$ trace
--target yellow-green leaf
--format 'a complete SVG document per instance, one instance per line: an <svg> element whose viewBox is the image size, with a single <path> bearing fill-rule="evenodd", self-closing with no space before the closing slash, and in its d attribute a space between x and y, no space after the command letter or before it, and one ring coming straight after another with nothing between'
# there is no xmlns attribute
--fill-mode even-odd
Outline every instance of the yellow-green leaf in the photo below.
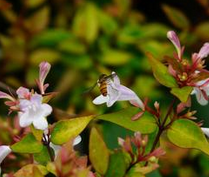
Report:
<svg viewBox="0 0 209 177"><path fill-rule="evenodd" d="M99 28L98 15L97 8L94 4L90 3L87 3L77 11L77 13L74 19L73 26L73 30L75 34L79 37L84 38L87 42L92 43L97 37Z"/></svg>
<svg viewBox="0 0 209 177"><path fill-rule="evenodd" d="M60 55L58 51L46 48L41 48L39 49L38 49L32 52L30 56L30 60L32 64L33 63L35 65L37 65L44 60L45 61L46 61L52 64L53 63L57 61L60 57Z"/></svg>
<svg viewBox="0 0 209 177"><path fill-rule="evenodd" d="M108 167L109 157L109 152L104 141L103 140L101 136L96 129L97 128L92 128L90 135L89 152L89 157L92 164L96 171L103 175L105 174Z"/></svg>
<svg viewBox="0 0 209 177"><path fill-rule="evenodd" d="M175 121L174 121L170 128L167 131L167 135L170 141L174 144L180 147L185 148L193 148L198 149L209 155L209 144L202 131L198 125L192 121L187 119L180 119Z"/></svg>
<svg viewBox="0 0 209 177"><path fill-rule="evenodd" d="M173 88L171 89L171 93L177 97L181 102L187 102L188 98L190 95L193 89L193 87L187 86L180 88Z"/></svg>
<svg viewBox="0 0 209 177"><path fill-rule="evenodd" d="M37 141L41 142L42 140L43 134L43 130L37 129L32 125L30 127L32 133L36 139Z"/></svg>
<svg viewBox="0 0 209 177"><path fill-rule="evenodd" d="M179 28L181 29L185 29L184 30L189 28L190 27L190 23L188 19L184 14L184 13L180 11L180 10L173 7L171 7L167 5L163 5L162 7L165 13L169 19L173 24L174 25Z"/></svg>
<svg viewBox="0 0 209 177"><path fill-rule="evenodd" d="M126 156L125 153L119 151L114 153L110 155L110 157L108 169L106 174L105 177L124 177L126 173L126 171L129 165L126 160Z"/></svg>
<svg viewBox="0 0 209 177"><path fill-rule="evenodd" d="M33 164L28 164L30 165L27 165L23 167L14 174L15 177L44 177L48 172L45 166Z"/></svg>
<svg viewBox="0 0 209 177"><path fill-rule="evenodd" d="M195 34L203 40L205 41L209 40L209 32L208 34L209 28L209 21L208 21L201 23L197 25L195 30Z"/></svg>
<svg viewBox="0 0 209 177"><path fill-rule="evenodd" d="M59 145L63 144L67 142L72 138L74 138L80 134L85 128L88 124L88 123L95 117L91 115L91 116L80 117L67 120L62 120L56 123L56 124L51 134L51 140L54 144L58 144Z"/></svg>
<svg viewBox="0 0 209 177"><path fill-rule="evenodd" d="M49 7L45 6L44 7L33 14L32 16L25 20L25 24L26 28L32 32L38 32L44 29L45 29L48 24L49 20L49 14L50 10Z"/></svg>
<svg viewBox="0 0 209 177"><path fill-rule="evenodd" d="M139 109L134 107L130 107L113 113L97 116L98 119L100 119L114 123L130 130L135 131L139 131L142 133L151 133L155 131L157 127L154 117L150 114L146 112L144 113L142 117L135 121L132 121L131 118L140 111Z"/></svg>
<svg viewBox="0 0 209 177"><path fill-rule="evenodd" d="M126 64L132 57L132 54L128 52L120 50L115 50L109 49L104 51L101 57L100 57L102 62L109 65L118 66Z"/></svg>
<svg viewBox="0 0 209 177"><path fill-rule="evenodd" d="M42 150L43 146L41 142L37 141L35 137L32 133L29 133L18 142L12 145L11 148L13 152L22 153L38 153Z"/></svg>
<svg viewBox="0 0 209 177"><path fill-rule="evenodd" d="M151 65L154 77L158 80L158 82L167 87L171 87L170 88L174 87L178 87L178 85L174 77L168 72L168 68L163 64L155 58L154 57L151 53L147 53L147 56L149 60L150 64Z"/></svg>

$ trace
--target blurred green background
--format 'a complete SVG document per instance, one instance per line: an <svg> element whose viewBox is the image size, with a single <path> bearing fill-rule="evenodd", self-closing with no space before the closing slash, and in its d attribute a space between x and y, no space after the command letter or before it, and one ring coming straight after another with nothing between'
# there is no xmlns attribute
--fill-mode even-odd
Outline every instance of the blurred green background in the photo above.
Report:
<svg viewBox="0 0 209 177"><path fill-rule="evenodd" d="M162 108L166 108L171 98L169 90L159 85L153 76L145 54L148 51L162 61L164 55L172 55L174 51L172 44L167 40L166 33L170 30L175 30L179 35L182 45L186 45L185 58L189 59L192 53L197 52L204 43L209 40L209 0L186 0L182 1L170 0L157 1L153 0L78 0L16 0L12 1L0 0L0 81L15 89L21 86L37 89L34 81L38 76L38 66L41 61L49 61L53 66L46 81L50 84L48 91L59 91L58 96L50 103L55 107L64 110L70 114L84 115L89 114L100 114L115 111L130 105L126 102L119 102L109 109L106 105L94 106L91 101L99 94L99 89L95 88L91 93L83 94L89 87L93 86L101 73L109 74L114 70L119 76L122 83L135 91L141 99L148 97L152 102L159 101ZM209 177L209 158L200 152L181 149L166 143L166 139L162 138L162 143L167 152L166 157L160 161L161 166L159 170L149 175L151 177L165 176L194 177ZM132 133L118 126L105 122L98 122L96 126L100 128L107 144L110 149L117 147L117 136L123 137ZM5 132L11 124L5 124L8 111L1 100L0 105L1 125L0 140L1 144L11 144L10 135ZM194 97L192 107L198 110L197 121L204 120L204 126L209 127L209 118L208 105L203 107L198 105ZM88 129L83 134L83 152L87 153L88 141ZM64 118L60 115L54 114L49 121L52 123Z"/></svg>

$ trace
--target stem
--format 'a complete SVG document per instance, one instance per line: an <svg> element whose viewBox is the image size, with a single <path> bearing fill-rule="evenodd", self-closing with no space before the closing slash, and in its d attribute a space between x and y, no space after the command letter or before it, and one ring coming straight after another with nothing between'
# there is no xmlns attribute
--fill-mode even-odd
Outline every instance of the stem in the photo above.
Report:
<svg viewBox="0 0 209 177"><path fill-rule="evenodd" d="M51 149L49 145L46 146L51 160L53 163L54 159Z"/></svg>
<svg viewBox="0 0 209 177"><path fill-rule="evenodd" d="M159 130L154 142L152 148L150 152L152 152L156 147L159 141L161 135L165 129L165 124L168 118L168 117L170 114L172 110L174 104L176 100L176 98L174 98L170 105L166 115L164 119L163 120L162 124L160 125L159 126Z"/></svg>
<svg viewBox="0 0 209 177"><path fill-rule="evenodd" d="M47 138L45 134L43 134L43 143L47 148L47 150L49 154L50 158L53 163L54 159L50 146L49 147L50 141L48 136Z"/></svg>

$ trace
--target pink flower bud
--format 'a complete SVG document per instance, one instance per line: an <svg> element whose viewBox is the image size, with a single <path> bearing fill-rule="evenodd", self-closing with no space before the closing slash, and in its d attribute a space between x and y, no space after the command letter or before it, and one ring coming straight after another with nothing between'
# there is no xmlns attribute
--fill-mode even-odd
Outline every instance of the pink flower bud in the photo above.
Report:
<svg viewBox="0 0 209 177"><path fill-rule="evenodd" d="M182 55L181 49L181 45L178 37L174 31L169 31L167 34L168 39L172 42L175 47L176 48L179 59L181 59Z"/></svg>
<svg viewBox="0 0 209 177"><path fill-rule="evenodd" d="M39 66L39 81L38 79L37 83L41 92L41 94L44 94L45 93L45 89L46 89L48 85L44 85L44 80L45 82L46 77L48 74L50 70L51 66L49 63L44 61L45 62L41 62Z"/></svg>
<svg viewBox="0 0 209 177"><path fill-rule="evenodd" d="M44 83L45 80L47 75L50 70L51 66L49 63L44 61L45 62L41 62L39 66L40 70L39 71L39 79L40 83Z"/></svg>

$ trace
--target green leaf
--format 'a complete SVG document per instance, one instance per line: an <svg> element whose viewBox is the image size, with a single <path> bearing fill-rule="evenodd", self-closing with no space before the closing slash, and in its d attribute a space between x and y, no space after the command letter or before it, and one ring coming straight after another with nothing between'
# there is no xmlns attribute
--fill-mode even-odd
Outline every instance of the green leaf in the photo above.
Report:
<svg viewBox="0 0 209 177"><path fill-rule="evenodd" d="M88 124L88 123L95 117L91 115L91 116L80 117L72 119L66 120L62 120L57 123L56 124L51 134L51 140L54 144L58 144L59 145L63 144L67 142L72 138L74 138L80 134L85 128Z"/></svg>
<svg viewBox="0 0 209 177"><path fill-rule="evenodd" d="M119 151L114 153L110 156L110 159L109 164L105 177L124 177L124 176L126 172L126 168L127 170L128 164L126 162L126 157L124 153Z"/></svg>
<svg viewBox="0 0 209 177"><path fill-rule="evenodd" d="M78 10L73 22L73 31L77 36L85 39L88 43L92 43L97 37L98 36L99 28L98 15L97 8L94 4L90 3L86 3L85 6L82 7Z"/></svg>
<svg viewBox="0 0 209 177"><path fill-rule="evenodd" d="M109 65L118 66L126 64L132 57L132 54L128 52L120 50L116 50L108 49L107 51L106 49L100 57L102 62Z"/></svg>
<svg viewBox="0 0 209 177"><path fill-rule="evenodd" d="M16 177L45 177L43 176L47 175L48 172L45 166L33 164L29 164L29 165L24 166L13 175Z"/></svg>
<svg viewBox="0 0 209 177"><path fill-rule="evenodd" d="M170 128L167 131L167 135L170 141L174 144L180 147L185 148L193 148L198 149L209 155L209 144L202 131L198 125L192 121L191 120L183 119L179 119L175 121L174 121Z"/></svg>
<svg viewBox="0 0 209 177"><path fill-rule="evenodd" d="M34 160L40 164L43 165L47 165L47 163L51 161L48 151L46 146L44 146L41 151L40 153L35 153L34 156Z"/></svg>
<svg viewBox="0 0 209 177"><path fill-rule="evenodd" d="M202 40L207 41L209 40L209 32L208 34L209 28L209 21L204 22L199 24L198 25L195 30L195 34L202 39Z"/></svg>
<svg viewBox="0 0 209 177"><path fill-rule="evenodd" d="M24 23L26 28L30 31L30 32L35 33L39 32L45 29L47 26L49 22L49 20L50 8L47 6L45 6L40 9L41 10L35 11L35 13L34 14L27 19L26 19Z"/></svg>
<svg viewBox="0 0 209 177"><path fill-rule="evenodd" d="M75 38L71 38L66 40L65 40L60 43L59 42L58 49L62 52L64 52L72 54L85 54L86 52L86 46L77 39Z"/></svg>
<svg viewBox="0 0 209 177"><path fill-rule="evenodd" d="M171 89L171 93L177 97L182 102L187 102L188 98L190 95L193 89L193 87L187 86L180 88L173 88Z"/></svg>
<svg viewBox="0 0 209 177"><path fill-rule="evenodd" d="M57 61L60 57L60 53L58 51L46 48L40 48L32 52L30 56L30 60L32 64L37 65L44 60L45 61L46 61L52 64L53 63Z"/></svg>
<svg viewBox="0 0 209 177"><path fill-rule="evenodd" d="M151 53L147 53L147 56L151 65L154 77L158 80L158 82L167 87L171 87L170 88L174 87L178 87L178 85L174 77L168 72L168 68L155 58L153 56Z"/></svg>
<svg viewBox="0 0 209 177"><path fill-rule="evenodd" d="M33 134L31 133L29 133L18 142L12 145L11 148L13 152L22 153L37 153L41 152L41 151L43 147L42 143L37 141Z"/></svg>
<svg viewBox="0 0 209 177"><path fill-rule="evenodd" d="M41 33L40 33L31 40L31 45L34 47L38 46L41 47L39 46L50 47L54 47L59 43L64 40L68 39L68 38L72 37L72 34L68 33L70 32L62 29L49 29L47 30L46 30Z"/></svg>
<svg viewBox="0 0 209 177"><path fill-rule="evenodd" d="M45 131L38 129L36 129L32 124L30 127L32 133L36 139L37 141L41 142L42 141L43 133Z"/></svg>
<svg viewBox="0 0 209 177"><path fill-rule="evenodd" d="M114 18L112 18L109 14L104 12L105 11L99 10L98 9L99 20L100 18L99 22L99 26L100 25L102 30L106 33L108 34L112 34L117 30L118 26L118 25Z"/></svg>
<svg viewBox="0 0 209 177"><path fill-rule="evenodd" d="M184 30L189 28L190 27L190 23L187 17L179 10L175 8L171 7L167 5L163 5L162 8L170 21L174 24L172 25L175 25L177 28L184 29Z"/></svg>
<svg viewBox="0 0 209 177"><path fill-rule="evenodd" d="M155 122L155 121L154 117L150 114L146 112L145 112L141 118L135 121L132 121L131 118L140 111L139 108L131 107L129 108L123 109L117 112L101 115L96 117L99 119L111 122L116 124L133 131L139 131L142 133L150 133L154 132L157 126Z"/></svg>
<svg viewBox="0 0 209 177"><path fill-rule="evenodd" d="M103 175L105 174L108 167L109 157L109 152L107 148L105 143L102 138L98 132L95 128L92 128L90 135L89 152L89 157L92 164L96 171Z"/></svg>
<svg viewBox="0 0 209 177"><path fill-rule="evenodd" d="M30 1L26 1L22 2L24 3L26 7L33 8L37 7L38 6L47 0L31 0Z"/></svg>

